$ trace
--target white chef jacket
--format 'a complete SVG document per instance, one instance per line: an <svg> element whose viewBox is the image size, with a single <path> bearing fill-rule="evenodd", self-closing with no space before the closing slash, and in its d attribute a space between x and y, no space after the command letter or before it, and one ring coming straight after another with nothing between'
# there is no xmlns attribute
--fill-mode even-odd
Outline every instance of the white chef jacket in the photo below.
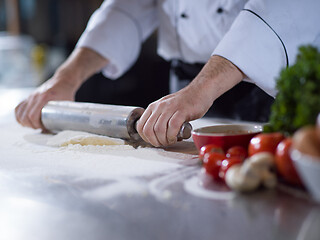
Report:
<svg viewBox="0 0 320 240"><path fill-rule="evenodd" d="M205 63L213 55L220 55L233 63L247 76L247 80L254 83L270 95L275 96L275 80L283 68L294 63L300 45L319 43L320 35L320 1L315 0L181 0L105 0L101 6L95 12L90 19L86 29L77 43L77 47L86 47L94 50L109 60L111 62L101 70L104 75L112 79L118 78L132 66L138 57L142 42L158 28L158 54L167 60L178 59L188 63Z"/></svg>

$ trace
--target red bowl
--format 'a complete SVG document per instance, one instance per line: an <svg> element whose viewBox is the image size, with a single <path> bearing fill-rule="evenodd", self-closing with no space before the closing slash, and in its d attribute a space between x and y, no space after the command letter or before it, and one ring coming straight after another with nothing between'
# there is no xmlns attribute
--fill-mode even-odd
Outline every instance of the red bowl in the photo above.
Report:
<svg viewBox="0 0 320 240"><path fill-rule="evenodd" d="M222 147L225 151L229 148L233 146L242 146L247 148L250 141L252 137L261 132L262 132L262 126L253 124L230 124L226 125L218 125L205 127L196 129L192 131L192 137L195 144L199 151L202 146L209 144L215 144L218 146Z"/></svg>

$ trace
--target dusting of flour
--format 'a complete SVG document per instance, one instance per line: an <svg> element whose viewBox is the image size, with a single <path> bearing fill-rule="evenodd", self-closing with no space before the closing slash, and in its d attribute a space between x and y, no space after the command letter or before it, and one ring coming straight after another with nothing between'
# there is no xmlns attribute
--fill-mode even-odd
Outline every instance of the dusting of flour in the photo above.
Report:
<svg viewBox="0 0 320 240"><path fill-rule="evenodd" d="M121 139L113 138L107 136L103 136L95 134L80 131L76 131L66 130L60 132L48 140L47 143L48 146L53 146L57 147L66 146L72 144L77 144L85 146L90 145L98 146L111 145L124 145L125 141Z"/></svg>
<svg viewBox="0 0 320 240"><path fill-rule="evenodd" d="M0 135L1 153L0 165L3 170L13 171L21 175L38 175L46 177L59 176L72 176L81 179L109 179L111 180L124 178L147 177L151 177L160 174L164 174L180 167L185 164L190 164L195 161L194 155L188 153L191 146L188 142L177 143L177 147L172 147L168 149L162 149L150 147L141 147L135 148L130 145L111 145L99 146L74 144L70 144L64 147L51 147L46 144L53 135L47 134L41 134L39 131L22 127L15 122L1 126L2 134Z"/></svg>

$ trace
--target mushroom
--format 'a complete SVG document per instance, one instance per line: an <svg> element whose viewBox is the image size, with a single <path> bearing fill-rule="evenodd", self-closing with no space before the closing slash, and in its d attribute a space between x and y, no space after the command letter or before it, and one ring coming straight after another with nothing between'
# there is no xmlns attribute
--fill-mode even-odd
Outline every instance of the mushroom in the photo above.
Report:
<svg viewBox="0 0 320 240"><path fill-rule="evenodd" d="M255 190L260 184L261 180L260 179L257 175L253 174L244 174L242 170L242 166L238 164L229 168L227 172L226 173L225 181L226 183L231 189L242 192L247 192Z"/></svg>
<svg viewBox="0 0 320 240"><path fill-rule="evenodd" d="M270 153L265 152L259 153L254 155L246 160L242 165L236 165L229 168L226 174L225 180L227 185L232 189L237 191L244 192L252 191L258 188L262 184L267 188L272 188L276 186L277 180L276 175L271 171L274 166L274 156Z"/></svg>
<svg viewBox="0 0 320 240"><path fill-rule="evenodd" d="M268 152L263 152L255 154L249 158L249 161L252 163L253 167L258 167L256 168L262 169L273 168L274 164L275 164L275 160L273 154L272 154Z"/></svg>

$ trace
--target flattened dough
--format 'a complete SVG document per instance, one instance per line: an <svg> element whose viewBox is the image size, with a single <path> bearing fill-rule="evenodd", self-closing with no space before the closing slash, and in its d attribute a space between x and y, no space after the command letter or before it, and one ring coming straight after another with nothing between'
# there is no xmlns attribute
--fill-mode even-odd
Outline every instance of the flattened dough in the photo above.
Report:
<svg viewBox="0 0 320 240"><path fill-rule="evenodd" d="M60 147L69 145L70 144L91 145L124 145L125 141L121 139L113 138L105 136L98 135L85 132L65 130L60 132L48 140L47 143L48 146Z"/></svg>

